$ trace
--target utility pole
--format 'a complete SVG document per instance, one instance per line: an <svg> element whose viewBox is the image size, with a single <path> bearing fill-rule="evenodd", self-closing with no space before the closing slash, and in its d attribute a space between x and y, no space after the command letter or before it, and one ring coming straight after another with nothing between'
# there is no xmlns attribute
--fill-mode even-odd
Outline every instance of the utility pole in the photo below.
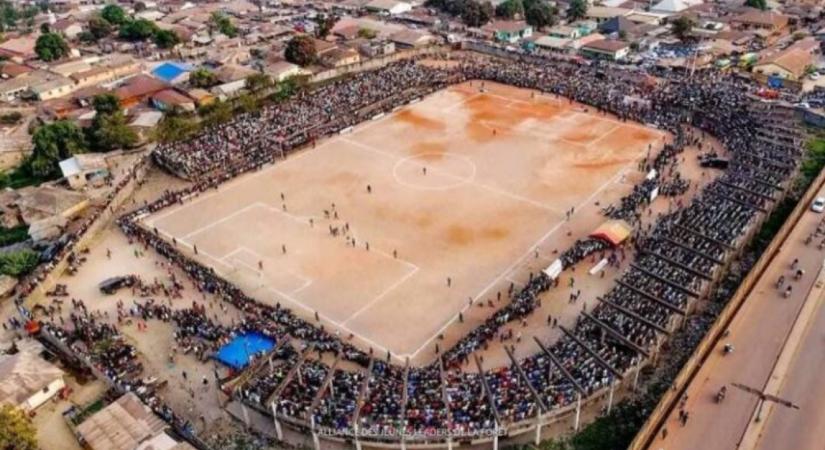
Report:
<svg viewBox="0 0 825 450"><path fill-rule="evenodd" d="M801 408L790 401L764 392L758 389L754 388L738 383L731 383L731 385L745 392L758 397L759 399L755 420L755 422L761 422L761 414L763 405L765 401L770 401L786 407L799 410Z"/></svg>

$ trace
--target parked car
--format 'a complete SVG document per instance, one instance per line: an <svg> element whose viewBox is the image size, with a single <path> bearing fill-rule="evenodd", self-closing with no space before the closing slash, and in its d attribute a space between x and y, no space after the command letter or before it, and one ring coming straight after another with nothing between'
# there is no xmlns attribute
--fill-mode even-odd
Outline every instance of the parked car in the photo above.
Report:
<svg viewBox="0 0 825 450"><path fill-rule="evenodd" d="M811 210L817 213L822 213L825 209L825 197L817 197L813 202L811 206Z"/></svg>

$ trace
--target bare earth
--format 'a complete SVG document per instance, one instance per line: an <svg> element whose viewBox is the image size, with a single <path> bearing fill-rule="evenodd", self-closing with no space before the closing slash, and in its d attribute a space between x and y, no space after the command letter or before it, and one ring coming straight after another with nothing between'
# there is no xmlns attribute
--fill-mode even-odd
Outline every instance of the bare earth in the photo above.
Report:
<svg viewBox="0 0 825 450"><path fill-rule="evenodd" d="M256 173L243 176L193 200L146 218L144 223L191 250L196 245L199 259L261 301L286 305L307 318L318 313L323 323L355 337L355 343L392 352L398 358L415 358L458 317L474 301L485 301L528 275L524 264L538 253L547 266L565 230L565 211L616 199L631 188L624 182L652 146L654 153L665 140L664 132L586 111L582 105L507 86L486 83L484 94L478 81L441 91L397 112L358 127L351 133L336 137ZM331 236L330 227L339 229L338 237ZM587 221L597 226L598 217Z"/></svg>

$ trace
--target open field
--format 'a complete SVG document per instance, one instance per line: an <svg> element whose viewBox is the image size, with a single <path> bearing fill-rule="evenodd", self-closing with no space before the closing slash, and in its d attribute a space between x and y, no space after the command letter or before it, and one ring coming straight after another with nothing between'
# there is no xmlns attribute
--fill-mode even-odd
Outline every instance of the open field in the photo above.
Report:
<svg viewBox="0 0 825 450"><path fill-rule="evenodd" d="M473 302L504 294L512 281L525 278L525 262L539 254L549 265L555 248L554 235L562 231L568 209L579 210L622 180L651 149L658 150L665 138L664 132L589 112L578 104L503 85L486 84L484 93L477 81L446 89L389 115L370 122L258 172L240 177L209 193L144 219L144 223L191 250L197 247L196 257L263 302L284 304L308 319L317 313L323 322L354 336L355 342L402 357L414 358Z"/></svg>

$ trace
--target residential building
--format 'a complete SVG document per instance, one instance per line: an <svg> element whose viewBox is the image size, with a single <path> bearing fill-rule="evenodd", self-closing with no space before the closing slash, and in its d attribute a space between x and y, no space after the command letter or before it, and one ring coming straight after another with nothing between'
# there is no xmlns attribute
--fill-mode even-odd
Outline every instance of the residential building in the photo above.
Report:
<svg viewBox="0 0 825 450"><path fill-rule="evenodd" d="M482 31L486 34L490 35L496 41L508 43L516 43L521 40L532 36L533 32L533 28L524 21L494 21L482 27Z"/></svg>
<svg viewBox="0 0 825 450"><path fill-rule="evenodd" d="M788 27L789 23L788 17L782 14L771 11L763 11L756 9L749 9L749 10L731 19L730 23L733 27L745 30L764 30L771 33L776 33Z"/></svg>
<svg viewBox="0 0 825 450"><path fill-rule="evenodd" d="M412 10L412 5L406 2L395 0L372 0L364 6L366 10L388 15L399 15L408 12Z"/></svg>
<svg viewBox="0 0 825 450"><path fill-rule="evenodd" d="M580 52L586 56L597 59L606 59L614 61L623 59L629 54L629 45L625 42L619 40L601 39L585 44L580 48Z"/></svg>
<svg viewBox="0 0 825 450"><path fill-rule="evenodd" d="M63 377L64 373L61 369L46 361L36 354L28 351L21 351L13 355L0 355L0 405L8 404L20 408L24 411L31 412L49 400L63 389L65 385Z"/></svg>

